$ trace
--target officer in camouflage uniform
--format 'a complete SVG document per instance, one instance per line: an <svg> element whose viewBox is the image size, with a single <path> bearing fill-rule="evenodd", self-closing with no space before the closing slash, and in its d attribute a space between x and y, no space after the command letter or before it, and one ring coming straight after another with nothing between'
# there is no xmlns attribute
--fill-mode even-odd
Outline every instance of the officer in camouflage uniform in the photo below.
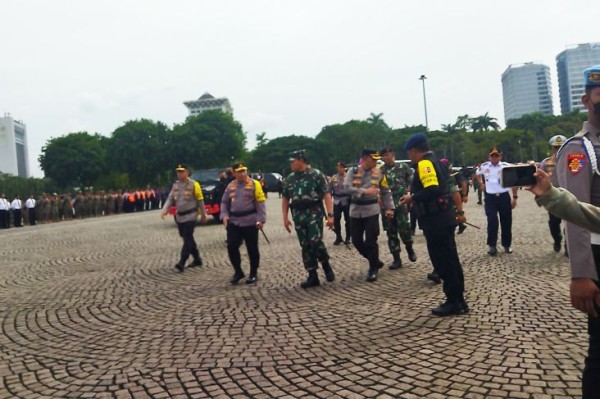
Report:
<svg viewBox="0 0 600 399"><path fill-rule="evenodd" d="M546 172L549 176L554 186L558 186L558 182L556 174L554 173L556 164L556 155L561 146L566 142L567 138L562 135L554 135L549 141L552 151L552 153L550 157L544 159L541 163L539 168ZM561 219L555 216L551 213L549 213L549 219L548 223L551 235L554 241L553 248L555 252L559 252L562 245Z"/></svg>
<svg viewBox="0 0 600 399"><path fill-rule="evenodd" d="M183 245L181 251L179 262L175 266L180 272L184 272L185 263L191 254L194 259L193 263L188 267L195 267L202 266L202 261L193 235L197 219L198 213L201 213L201 223L206 224L207 218L202 191L200 183L189 178L187 166L182 165L177 165L176 169L177 175L177 180L173 183L171 191L162 209L161 214L162 220L166 216L172 203L175 202L176 210L175 219L178 227L179 233L183 240Z"/></svg>
<svg viewBox="0 0 600 399"><path fill-rule="evenodd" d="M400 256L400 238L405 246L410 261L415 262L417 258L413 248L412 230L410 225L408 207L399 205L399 201L402 196L410 191L410 186L412 174L410 167L404 163L395 163L395 153L391 147L386 147L381 150L380 154L384 163L381 168L386 178L395 206L394 215L391 219L386 217L382 211L382 221L384 229L387 234L389 250L393 257L393 262L390 266L390 269L398 269L403 265Z"/></svg>
<svg viewBox="0 0 600 399"><path fill-rule="evenodd" d="M321 262L327 281L332 282L336 278L329 262L329 256L322 239L323 235L323 201L324 199L327 215L327 227L332 228L334 223L332 199L325 176L316 169L308 167L308 163L303 150L292 152L290 159L292 172L283 182L283 191L282 206L284 226L290 234L292 223L288 217L288 211L291 207L294 225L302 250L303 263L309 274L307 279L301 283L302 289L321 285L317 274L318 261Z"/></svg>

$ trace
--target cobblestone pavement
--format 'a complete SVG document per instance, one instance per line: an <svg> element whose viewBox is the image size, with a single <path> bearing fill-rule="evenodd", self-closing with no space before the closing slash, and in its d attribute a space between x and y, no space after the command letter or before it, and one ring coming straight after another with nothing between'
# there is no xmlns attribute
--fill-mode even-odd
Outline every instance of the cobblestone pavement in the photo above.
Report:
<svg viewBox="0 0 600 399"><path fill-rule="evenodd" d="M338 280L324 285L305 291L298 286L305 277L296 236L287 234L282 227L279 198L268 199L269 220L265 228L272 244L260 239L262 255L258 286L228 284L232 271L227 259L222 225L211 224L195 229L205 266L178 273L174 268L181 242L172 220L161 221L158 212L121 215L0 231L0 398L311 398L553 398L576 397L580 395L580 375L587 344L585 318L568 303L569 267L565 256L553 252L545 212L536 206L530 193L522 193L514 217L514 254L486 255L484 213L472 194L466 208L469 221L482 227L482 231L471 227L456 238L465 273L470 314L440 319L429 314L443 299L442 288L427 281L424 275L431 269L422 233L416 236L417 263L410 263L403 251L404 268L394 271L383 269L376 283L366 283L367 263L353 250L333 245L333 232L326 231L326 240ZM386 264L392 260L382 235L379 249ZM242 248L244 270L248 271L247 259Z"/></svg>

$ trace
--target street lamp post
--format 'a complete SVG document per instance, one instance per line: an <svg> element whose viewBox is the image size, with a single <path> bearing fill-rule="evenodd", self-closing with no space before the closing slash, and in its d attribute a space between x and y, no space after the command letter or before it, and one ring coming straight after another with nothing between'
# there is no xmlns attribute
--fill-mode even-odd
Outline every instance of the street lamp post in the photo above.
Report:
<svg viewBox="0 0 600 399"><path fill-rule="evenodd" d="M427 105L426 100L425 83L425 79L427 79L425 75L421 75L419 79L420 80L422 81L423 94L424 104L425 117L426 127L427 132L428 130L428 122Z"/></svg>

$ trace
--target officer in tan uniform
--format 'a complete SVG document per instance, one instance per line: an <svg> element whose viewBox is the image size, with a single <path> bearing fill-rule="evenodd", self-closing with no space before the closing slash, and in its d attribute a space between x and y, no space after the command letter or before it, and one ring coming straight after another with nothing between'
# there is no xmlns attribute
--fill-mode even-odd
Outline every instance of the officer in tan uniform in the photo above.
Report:
<svg viewBox="0 0 600 399"><path fill-rule="evenodd" d="M164 205L161 212L161 219L166 216L171 205L175 200L176 212L175 219L177 223L179 234L183 240L183 245L181 251L179 262L175 266L180 272L184 271L186 261L191 254L194 260L188 267L195 267L202 266L202 261L193 235L198 215L201 214L201 222L206 225L207 217L204 205L204 201L200 183L189 178L188 170L186 166L182 165L177 165L176 169L177 175L177 180L173 183L172 188Z"/></svg>
<svg viewBox="0 0 600 399"><path fill-rule="evenodd" d="M571 270L570 298L573 306L588 315L589 348L582 379L582 398L600 398L600 390L597 385L600 380L600 286L599 282L600 268L600 234L592 233L571 223L566 223L566 238ZM600 152L600 65L584 70L585 93L581 99L587 112L587 119L581 131L564 143L557 155L556 170L559 185L574 194L579 200L596 206L600 206L600 172L599 168Z"/></svg>
<svg viewBox="0 0 600 399"><path fill-rule="evenodd" d="M260 256L258 244L259 232L266 220L265 196L259 181L249 177L247 173L247 167L240 163L236 163L233 167L236 179L229 183L224 192L220 205L222 222L227 232L227 246L229 258L234 269L234 274L230 281L232 285L236 284L245 276L241 268L240 246L243 240L246 246L250 262L250 275L246 280L246 284L253 284L257 282L257 271L259 266Z"/></svg>
<svg viewBox="0 0 600 399"><path fill-rule="evenodd" d="M353 244L361 255L369 261L369 268L366 280L370 282L376 281L378 270L384 265L379 258L378 237L380 232L379 223L380 206L379 199L382 201L385 217L393 218L395 206L385 175L375 162L382 158L377 151L370 149L363 149L361 158L362 164L349 170L345 179L345 185L351 197L350 213L351 221L350 225Z"/></svg>

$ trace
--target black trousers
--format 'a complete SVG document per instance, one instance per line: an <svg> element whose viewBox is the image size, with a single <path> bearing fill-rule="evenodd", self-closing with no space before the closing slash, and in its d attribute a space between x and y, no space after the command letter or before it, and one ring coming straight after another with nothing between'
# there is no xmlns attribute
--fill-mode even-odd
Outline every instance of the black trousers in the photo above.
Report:
<svg viewBox="0 0 600 399"><path fill-rule="evenodd" d="M15 227L22 227L22 213L21 209L13 209L12 214L13 212L13 223Z"/></svg>
<svg viewBox="0 0 600 399"><path fill-rule="evenodd" d="M28 208L29 222L29 223L31 226L36 225L36 215L35 208Z"/></svg>
<svg viewBox="0 0 600 399"><path fill-rule="evenodd" d="M354 246L362 256L368 259L370 270L377 270L379 261L378 244L377 242L380 231L379 226L379 215L377 214L372 216L364 218L351 218L351 224L350 222L352 241Z"/></svg>
<svg viewBox="0 0 600 399"><path fill-rule="evenodd" d="M505 247L511 246L512 242L512 234L511 230L512 226L512 212L510 195L508 192L498 195L485 193L485 211L487 218L487 246L496 246L498 238L498 216L500 220L501 238L501 245Z"/></svg>
<svg viewBox="0 0 600 399"><path fill-rule="evenodd" d="M183 238L183 243L181 251L179 264L180 262L183 266L191 254L195 260L199 259L199 252L194 237L194 230L196 225L196 221L188 221L190 222L177 223L179 234Z"/></svg>
<svg viewBox="0 0 600 399"><path fill-rule="evenodd" d="M457 251L454 233L456 226L451 226L436 228L433 225L432 228L423 230L427 245L429 255L435 271L443 281L443 290L448 301L454 303L459 303L464 301L464 277L462 268Z"/></svg>
<svg viewBox="0 0 600 399"><path fill-rule="evenodd" d="M9 221L10 219L10 215L8 210L0 210L0 228L4 228L2 229L9 228L10 226Z"/></svg>
<svg viewBox="0 0 600 399"><path fill-rule="evenodd" d="M588 322L589 344L588 355L585 360L585 365L582 378L582 395L583 399L600 399L600 389L599 385L600 377L600 316L597 318L592 318L588 316ZM597 271L600 277L600 245L592 245L592 250ZM600 313L600 307L596 306L596 311ZM600 288L600 282L596 281L596 283Z"/></svg>
<svg viewBox="0 0 600 399"><path fill-rule="evenodd" d="M345 226L345 238L347 239L351 237L350 228L349 204L344 206L340 204L336 204L334 207L334 231L336 235L336 238L342 238L341 231L341 219L342 215L344 216Z"/></svg>
<svg viewBox="0 0 600 399"><path fill-rule="evenodd" d="M560 243L561 243L563 236L562 238L561 225L561 219L549 213L549 218L548 223L550 230L551 235L554 241Z"/></svg>
<svg viewBox="0 0 600 399"><path fill-rule="evenodd" d="M256 275L260 260L260 254L258 245L259 231L255 226L240 227L229 223L227 226L227 248L230 261L235 271L241 271L241 263L240 246L244 240L250 262L250 275Z"/></svg>

